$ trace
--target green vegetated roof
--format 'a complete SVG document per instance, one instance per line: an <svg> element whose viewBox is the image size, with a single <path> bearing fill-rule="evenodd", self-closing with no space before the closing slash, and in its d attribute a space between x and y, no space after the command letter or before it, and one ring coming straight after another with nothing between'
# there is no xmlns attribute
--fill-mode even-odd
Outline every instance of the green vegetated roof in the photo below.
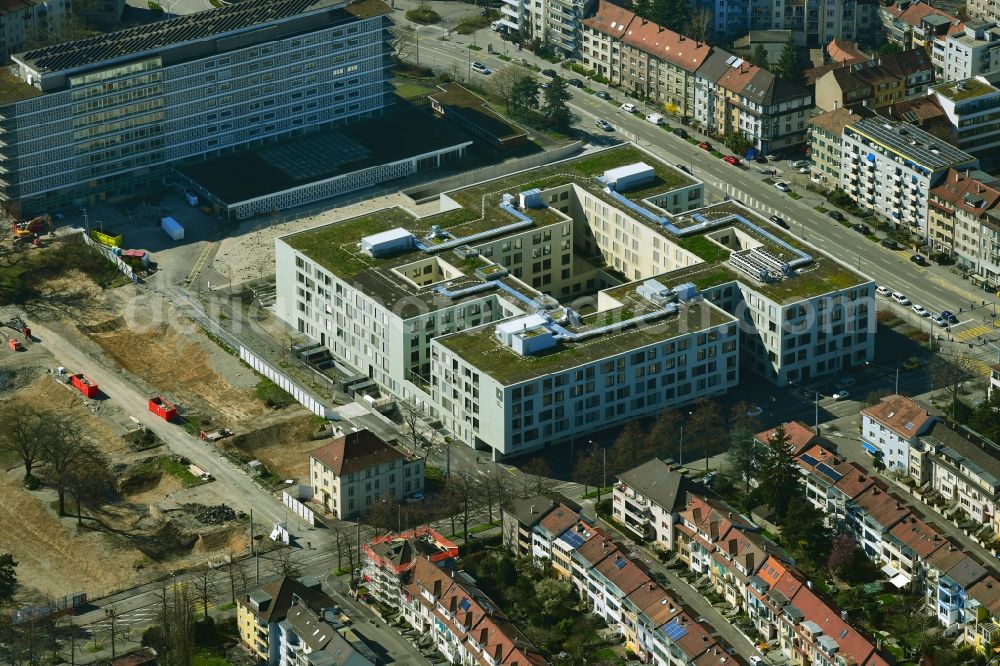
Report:
<svg viewBox="0 0 1000 666"><path fill-rule="evenodd" d="M975 78L971 78L960 81L954 81L934 86L933 89L953 101L957 102L998 91L996 87Z"/></svg>
<svg viewBox="0 0 1000 666"><path fill-rule="evenodd" d="M0 106L42 95L42 91L35 87L26 83L10 72L9 68L3 66L0 70Z"/></svg>
<svg viewBox="0 0 1000 666"><path fill-rule="evenodd" d="M670 339L680 334L701 330L736 320L735 318L707 302L693 302L681 308L678 313L655 320L651 323L593 337L580 342L559 341L553 349L534 356L521 356L494 338L494 325L440 337L436 339L441 345L465 359L473 359L478 369L505 385L515 384L543 374L564 371L606 357Z"/></svg>

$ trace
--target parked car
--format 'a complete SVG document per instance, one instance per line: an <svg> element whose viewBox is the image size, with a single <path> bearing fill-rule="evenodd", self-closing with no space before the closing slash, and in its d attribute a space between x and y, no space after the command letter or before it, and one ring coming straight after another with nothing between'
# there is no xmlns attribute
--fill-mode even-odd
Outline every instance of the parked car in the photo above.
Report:
<svg viewBox="0 0 1000 666"><path fill-rule="evenodd" d="M811 166L811 162L808 160L800 160L793 162L791 166L796 169L800 169L804 168L807 169Z"/></svg>
<svg viewBox="0 0 1000 666"><path fill-rule="evenodd" d="M832 398L836 401L840 401L848 399L850 395L849 391L843 390L839 390L832 394Z"/></svg>
<svg viewBox="0 0 1000 666"><path fill-rule="evenodd" d="M747 417L755 418L763 414L763 409L759 405L753 404L746 412Z"/></svg>
<svg viewBox="0 0 1000 666"><path fill-rule="evenodd" d="M931 313L927 309L922 306L918 304L914 304L911 308L918 316L925 317L929 317Z"/></svg>
<svg viewBox="0 0 1000 666"><path fill-rule="evenodd" d="M767 156L766 154L766 159L770 161L778 161L779 157L775 154L768 154Z"/></svg>
<svg viewBox="0 0 1000 666"><path fill-rule="evenodd" d="M875 291L876 294L884 297L888 297L892 294L892 290L888 287L884 286L878 286Z"/></svg>
<svg viewBox="0 0 1000 666"><path fill-rule="evenodd" d="M645 116L645 120L650 123L659 126L664 124L664 117L660 114L653 113Z"/></svg>
<svg viewBox="0 0 1000 666"><path fill-rule="evenodd" d="M604 131L614 131L614 127L610 123L603 119L597 119L595 123L597 127Z"/></svg>
<svg viewBox="0 0 1000 666"><path fill-rule="evenodd" d="M808 167L801 167L797 169L798 173L802 174L806 174L810 173L810 168Z"/></svg>
<svg viewBox="0 0 1000 666"><path fill-rule="evenodd" d="M611 99L611 95L605 91L601 90L600 90L595 93L595 94L598 98L606 100L610 100Z"/></svg>
<svg viewBox="0 0 1000 666"><path fill-rule="evenodd" d="M677 164L674 166L680 170L690 175L692 173L691 169L687 166L682 164Z"/></svg>
<svg viewBox="0 0 1000 666"><path fill-rule="evenodd" d="M779 191L787 193L791 191L790 187L787 183L783 182L778 182L773 186Z"/></svg>
<svg viewBox="0 0 1000 666"><path fill-rule="evenodd" d="M721 159L727 163L733 166L740 166L740 160L734 156L726 155Z"/></svg>
<svg viewBox="0 0 1000 666"><path fill-rule="evenodd" d="M569 85L580 89L584 88L584 83L581 79L577 78L572 78L567 81Z"/></svg>
<svg viewBox="0 0 1000 666"><path fill-rule="evenodd" d="M843 214L838 211L834 210L830 210L825 214L829 217L839 222L847 219Z"/></svg>
<svg viewBox="0 0 1000 666"><path fill-rule="evenodd" d="M920 254L915 254L910 257L910 261L918 265L926 265L926 259Z"/></svg>
<svg viewBox="0 0 1000 666"><path fill-rule="evenodd" d="M471 64L471 69L474 71L484 75L488 75L492 72L486 65L480 62L476 61Z"/></svg>
<svg viewBox="0 0 1000 666"><path fill-rule="evenodd" d="M855 378L850 376L839 379L836 383L836 388L841 389L848 388L854 386L856 382Z"/></svg>
<svg viewBox="0 0 1000 666"><path fill-rule="evenodd" d="M939 314L940 315L932 315L931 318L934 324L940 327L945 328L949 326L948 320Z"/></svg>
<svg viewBox="0 0 1000 666"><path fill-rule="evenodd" d="M910 300L902 293L897 291L893 291L891 295L892 300L901 305L910 305Z"/></svg>
<svg viewBox="0 0 1000 666"><path fill-rule="evenodd" d="M957 316L950 311L945 310L940 313L940 316L944 318L951 324L958 324L959 320Z"/></svg>
<svg viewBox="0 0 1000 666"><path fill-rule="evenodd" d="M687 131L682 128L676 128L671 131L675 136L686 139L689 136Z"/></svg>
<svg viewBox="0 0 1000 666"><path fill-rule="evenodd" d="M554 78L557 74L555 70L551 69L543 69L540 73L545 76L550 78Z"/></svg>
<svg viewBox="0 0 1000 666"><path fill-rule="evenodd" d="M899 249L899 244L893 239L888 237L881 240L880 244L884 247L891 250L895 250Z"/></svg>
<svg viewBox="0 0 1000 666"><path fill-rule="evenodd" d="M711 144L707 141L703 141L699 143L698 142L697 146L702 149L707 151L711 151L713 148Z"/></svg>
<svg viewBox="0 0 1000 666"><path fill-rule="evenodd" d="M853 230L861 234L866 235L871 234L871 229L866 225L861 223L857 223L852 226Z"/></svg>
<svg viewBox="0 0 1000 666"><path fill-rule="evenodd" d="M772 222L785 229L789 229L789 225L779 216L775 215L771 215L769 219Z"/></svg>
<svg viewBox="0 0 1000 666"><path fill-rule="evenodd" d="M620 104L620 109L628 113L635 113L637 109L634 103L627 103Z"/></svg>

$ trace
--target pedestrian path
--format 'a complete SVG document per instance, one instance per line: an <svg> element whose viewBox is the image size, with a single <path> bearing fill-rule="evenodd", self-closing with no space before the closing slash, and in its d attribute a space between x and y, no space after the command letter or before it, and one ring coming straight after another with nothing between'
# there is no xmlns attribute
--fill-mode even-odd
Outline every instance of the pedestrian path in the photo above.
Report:
<svg viewBox="0 0 1000 666"><path fill-rule="evenodd" d="M984 336L990 335L995 331L990 325L978 325L953 333L952 336L956 341L965 341Z"/></svg>

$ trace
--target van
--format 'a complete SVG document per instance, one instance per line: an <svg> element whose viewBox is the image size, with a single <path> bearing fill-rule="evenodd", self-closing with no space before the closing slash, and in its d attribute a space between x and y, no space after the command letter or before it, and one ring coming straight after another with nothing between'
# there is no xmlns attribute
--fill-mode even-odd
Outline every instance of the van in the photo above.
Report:
<svg viewBox="0 0 1000 666"><path fill-rule="evenodd" d="M660 114L654 114L656 113L646 115L645 120L650 123L658 126L663 124L663 116Z"/></svg>
<svg viewBox="0 0 1000 666"><path fill-rule="evenodd" d="M502 30L502 26L500 21L499 20L491 23L491 29L494 31L499 32Z"/></svg>

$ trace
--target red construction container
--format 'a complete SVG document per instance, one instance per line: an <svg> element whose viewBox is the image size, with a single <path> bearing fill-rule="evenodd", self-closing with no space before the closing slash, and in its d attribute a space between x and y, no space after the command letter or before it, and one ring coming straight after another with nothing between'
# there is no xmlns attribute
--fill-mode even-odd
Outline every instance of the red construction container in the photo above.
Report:
<svg viewBox="0 0 1000 666"><path fill-rule="evenodd" d="M169 421L176 417L177 413L176 407L161 397L157 396L149 399L148 404L149 411L153 412L165 420Z"/></svg>
<svg viewBox="0 0 1000 666"><path fill-rule="evenodd" d="M70 383L76 388L86 397L92 399L97 397L99 389L97 384L85 376L85 375L81 373L70 376Z"/></svg>

